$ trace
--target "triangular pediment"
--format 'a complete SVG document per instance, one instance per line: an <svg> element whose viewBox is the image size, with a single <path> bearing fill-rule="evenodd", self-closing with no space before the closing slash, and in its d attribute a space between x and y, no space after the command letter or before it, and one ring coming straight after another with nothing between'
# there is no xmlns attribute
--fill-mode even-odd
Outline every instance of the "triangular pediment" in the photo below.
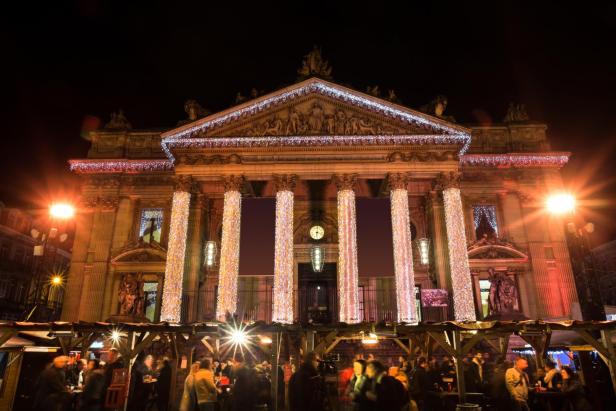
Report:
<svg viewBox="0 0 616 411"><path fill-rule="evenodd" d="M423 113L317 78L312 78L190 123L164 133L163 138L168 142L187 138L222 137L310 136L315 135L435 135L470 136L470 131L463 127Z"/></svg>

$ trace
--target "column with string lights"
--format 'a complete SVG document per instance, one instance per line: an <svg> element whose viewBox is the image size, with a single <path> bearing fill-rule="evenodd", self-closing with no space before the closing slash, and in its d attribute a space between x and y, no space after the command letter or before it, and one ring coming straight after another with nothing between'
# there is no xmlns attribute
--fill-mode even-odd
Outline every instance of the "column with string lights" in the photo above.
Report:
<svg viewBox="0 0 616 411"><path fill-rule="evenodd" d="M442 189L448 248L448 253L451 277L451 285L453 294L454 316L456 321L476 321L476 316L474 298L468 258L463 209L459 185L460 173L451 172L442 174L439 183Z"/></svg>
<svg viewBox="0 0 616 411"><path fill-rule="evenodd" d="M339 306L339 321L347 323L357 323L361 321L359 311L357 249L356 226L356 209L354 188L356 181L356 175L348 174L334 175L333 179L338 189L337 196L338 228L339 248L338 271Z"/></svg>
<svg viewBox="0 0 616 411"><path fill-rule="evenodd" d="M219 269L218 296L216 312L216 318L220 321L225 321L227 314L235 314L237 307L237 296L239 265L240 245L241 209L241 194L240 190L244 182L243 176L229 176L224 178L224 185L225 189L223 206L222 233Z"/></svg>
<svg viewBox="0 0 616 411"><path fill-rule="evenodd" d="M298 177L294 175L275 175L274 180L276 188L276 211L275 234L275 254L274 277L274 295L272 319L273 322L288 324L292 324L294 319L293 306L293 281L294 277L293 260L293 218L294 196L293 191Z"/></svg>
<svg viewBox="0 0 616 411"><path fill-rule="evenodd" d="M408 184L408 176L402 173L388 174L388 181L390 192L391 214L393 241L394 264L397 305L397 316L399 322L416 324L418 321L415 300L415 285L412 246L409 211L408 194L407 188Z"/></svg>
<svg viewBox="0 0 616 411"><path fill-rule="evenodd" d="M160 320L163 321L174 322L176 323L181 321L181 307L183 280L185 263L187 234L191 195L192 180L188 177L180 177L176 182L176 186L173 196L170 222L168 247L165 272Z"/></svg>

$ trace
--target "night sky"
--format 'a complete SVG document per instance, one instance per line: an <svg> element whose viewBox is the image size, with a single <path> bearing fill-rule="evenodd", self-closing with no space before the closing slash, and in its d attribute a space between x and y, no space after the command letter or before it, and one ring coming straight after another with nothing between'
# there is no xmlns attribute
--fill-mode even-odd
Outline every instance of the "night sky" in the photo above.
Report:
<svg viewBox="0 0 616 411"><path fill-rule="evenodd" d="M464 124L500 122L510 101L526 104L531 119L546 122L554 149L575 152L565 171L570 186L581 194L587 218L599 224L595 243L614 238L614 178L616 119L616 69L615 60L616 5L594 5L590 3L530 2L524 7L503 2L424 2L420 5L401 4L410 2L371 2L369 8L356 2L293 2L266 6L266 2L221 2L220 8L207 2L90 1L19 3L21 9L3 10L0 41L2 48L2 151L0 200L9 205L44 206L52 197L69 196L75 191L74 179L68 174L66 159L85 157L89 144L80 136L91 127L108 122L110 112L122 108L134 128L169 128L185 117L183 102L193 97L212 112L231 106L238 91L245 95L254 87L265 92L293 83L303 55L317 43L333 67L333 80L364 91L367 85L379 84L381 90L394 89L404 104L416 109L439 93L449 97L448 113Z"/></svg>

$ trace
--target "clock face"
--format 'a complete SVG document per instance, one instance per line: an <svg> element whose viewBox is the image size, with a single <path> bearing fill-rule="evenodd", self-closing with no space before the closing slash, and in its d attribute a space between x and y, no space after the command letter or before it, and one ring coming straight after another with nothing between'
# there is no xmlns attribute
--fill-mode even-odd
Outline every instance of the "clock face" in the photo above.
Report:
<svg viewBox="0 0 616 411"><path fill-rule="evenodd" d="M314 225L316 226L312 226L309 233L311 238L315 240L319 240L323 238L325 233L324 229L323 227L319 225Z"/></svg>

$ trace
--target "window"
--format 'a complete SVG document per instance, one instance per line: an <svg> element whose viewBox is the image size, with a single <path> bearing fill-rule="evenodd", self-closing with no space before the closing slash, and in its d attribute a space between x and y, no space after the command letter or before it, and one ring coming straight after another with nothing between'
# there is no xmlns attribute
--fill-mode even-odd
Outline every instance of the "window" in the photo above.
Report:
<svg viewBox="0 0 616 411"><path fill-rule="evenodd" d="M473 217L476 239L481 239L485 237L498 237L498 230L496 214L496 206L492 205L477 205L473 207Z"/></svg>
<svg viewBox="0 0 616 411"><path fill-rule="evenodd" d="M489 314L489 299L491 283L490 280L479 280L481 307L482 318L486 318Z"/></svg>
<svg viewBox="0 0 616 411"><path fill-rule="evenodd" d="M145 209L141 210L141 214L139 230L139 237L143 239L144 242L150 243L155 242L160 243L161 237L163 218L163 209L159 208L153 208L151 209Z"/></svg>
<svg viewBox="0 0 616 411"><path fill-rule="evenodd" d="M157 296L158 286L158 282L146 282L143 284L144 296L144 301L145 315L151 322L155 322Z"/></svg>
<svg viewBox="0 0 616 411"><path fill-rule="evenodd" d="M417 320L420 321L422 320L421 303L421 290L420 286L416 285L414 288L415 292L415 301L417 317Z"/></svg>

